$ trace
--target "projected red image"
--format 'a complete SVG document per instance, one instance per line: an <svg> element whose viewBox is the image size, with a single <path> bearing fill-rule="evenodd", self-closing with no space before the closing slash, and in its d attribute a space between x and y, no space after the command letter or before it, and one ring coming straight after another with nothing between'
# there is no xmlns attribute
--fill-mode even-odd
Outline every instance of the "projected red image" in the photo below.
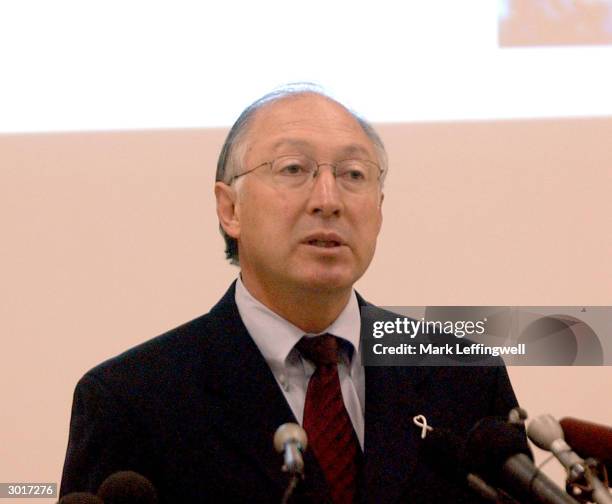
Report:
<svg viewBox="0 0 612 504"><path fill-rule="evenodd" d="M612 44L612 0L500 0L499 5L499 43L501 47L535 46L601 45Z"/></svg>

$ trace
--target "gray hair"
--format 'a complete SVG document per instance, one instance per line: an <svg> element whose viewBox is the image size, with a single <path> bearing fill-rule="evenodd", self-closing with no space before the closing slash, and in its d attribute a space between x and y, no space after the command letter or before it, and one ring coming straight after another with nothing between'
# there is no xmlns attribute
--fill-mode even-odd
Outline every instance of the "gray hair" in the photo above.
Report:
<svg viewBox="0 0 612 504"><path fill-rule="evenodd" d="M365 133L374 145L382 172L381 179L381 184L386 176L388 164L386 150L382 140L371 124L357 114L326 94L319 85L308 83L300 83L286 85L271 92L258 99L244 109L229 131L221 150L217 163L216 180L230 185L234 177L238 174L243 162L246 146L244 139L254 116L257 111L266 106L281 100L300 95L313 94L321 96L337 104L346 110L359 124ZM226 244L225 255L231 264L239 265L238 245L237 240L229 236L220 225L219 227Z"/></svg>

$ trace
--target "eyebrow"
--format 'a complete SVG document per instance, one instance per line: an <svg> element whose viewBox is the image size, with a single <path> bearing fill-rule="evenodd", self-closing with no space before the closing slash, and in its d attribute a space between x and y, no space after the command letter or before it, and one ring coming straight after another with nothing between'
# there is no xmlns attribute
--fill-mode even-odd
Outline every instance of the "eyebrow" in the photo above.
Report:
<svg viewBox="0 0 612 504"><path fill-rule="evenodd" d="M288 145L289 146L304 149L312 148L312 144L310 142L303 140L288 138L278 140L273 146L273 150L275 151L281 147ZM370 158L370 152L366 148L359 144L348 144L340 149L343 156L361 155Z"/></svg>

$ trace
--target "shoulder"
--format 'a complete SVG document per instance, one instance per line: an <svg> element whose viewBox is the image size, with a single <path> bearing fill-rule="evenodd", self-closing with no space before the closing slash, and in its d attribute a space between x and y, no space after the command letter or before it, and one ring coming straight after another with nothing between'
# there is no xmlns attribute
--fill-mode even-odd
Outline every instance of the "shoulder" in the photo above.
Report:
<svg viewBox="0 0 612 504"><path fill-rule="evenodd" d="M153 392L163 384L172 385L177 375L194 366L199 355L206 355L207 337L210 317L208 314L200 317L140 344L104 361L88 371L79 381L77 389L91 389L115 395L128 395L135 397L146 392Z"/></svg>
<svg viewBox="0 0 612 504"><path fill-rule="evenodd" d="M373 338L374 323L394 322L399 317L416 323L420 321L368 303L357 293L362 319L362 332L361 336L363 357L366 366L376 371L372 374L388 380L392 375L397 382L396 393L408 384L409 388L418 392L419 397L426 397L440 411L456 411L459 403L461 408L470 411L468 423L473 420L472 416L500 415L505 416L517 403L503 360L499 357L480 358L478 362L471 362L469 358L438 359L404 356L394 356L383 358L375 354L373 346L383 340L387 346L400 345L407 342L418 345L422 343L442 347L450 344L464 346L468 346L473 342L468 338L458 339L452 334L437 333L424 334L418 330L413 340L403 334L387 335L382 338Z"/></svg>
<svg viewBox="0 0 612 504"><path fill-rule="evenodd" d="M80 381L76 388L91 386L106 390L117 395L130 395L136 397L143 394L148 395L184 388L197 377L202 378L218 356L234 345L233 334L240 333L243 327L233 300L233 284L222 300L207 313L123 352L103 362L87 372Z"/></svg>

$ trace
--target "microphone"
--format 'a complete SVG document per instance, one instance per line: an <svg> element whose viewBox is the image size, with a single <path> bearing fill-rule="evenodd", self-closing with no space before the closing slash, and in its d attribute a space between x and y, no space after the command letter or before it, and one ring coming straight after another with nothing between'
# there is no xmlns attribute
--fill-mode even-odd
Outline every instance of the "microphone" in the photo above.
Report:
<svg viewBox="0 0 612 504"><path fill-rule="evenodd" d="M157 492L151 482L145 477L133 471L120 471L109 476L99 487L97 495L103 500L104 504L158 504Z"/></svg>
<svg viewBox="0 0 612 504"><path fill-rule="evenodd" d="M302 453L307 449L307 435L304 429L296 423L286 423L279 426L274 435L273 442L275 448L278 452L283 454L284 460L282 470L290 474L290 480L281 500L281 504L287 504L299 482L304 477L304 463Z"/></svg>
<svg viewBox="0 0 612 504"><path fill-rule="evenodd" d="M284 459L283 471L293 474L303 475L304 465L302 454L307 449L307 436L305 430L295 423L284 423L276 430L273 441L275 449L280 453L283 453Z"/></svg>
<svg viewBox="0 0 612 504"><path fill-rule="evenodd" d="M510 493L514 497L521 502L545 504L577 504L576 500L562 490L533 464L531 453L528 447L523 429L520 425L511 424L502 419L493 417L485 417L476 424L469 433L466 449L466 454L473 471L481 475Z"/></svg>
<svg viewBox="0 0 612 504"><path fill-rule="evenodd" d="M605 465L609 474L612 474L612 427L607 426L574 418L569 417L559 420L568 445L572 446L577 453L583 457L592 457L598 460Z"/></svg>
<svg viewBox="0 0 612 504"><path fill-rule="evenodd" d="M491 486L479 476L470 472L465 456L466 440L446 429L440 428L431 428L423 439L422 444L422 456L430 465L450 479L461 485L467 485L482 498L495 503L518 504L515 500L504 492Z"/></svg>
<svg viewBox="0 0 612 504"><path fill-rule="evenodd" d="M535 445L544 450L549 451L557 458L568 472L569 481L576 481L582 478L585 472L584 460L575 453L565 441L564 436L564 432L559 423L555 418L550 415L541 415L532 420L529 424L527 432L530 439Z"/></svg>
<svg viewBox="0 0 612 504"><path fill-rule="evenodd" d="M567 488L577 496L589 495L597 504L612 504L612 497L598 476L599 471L603 473L605 479L605 473L595 460L584 460L574 452L564 439L564 432L557 420L550 415L542 415L532 420L528 428L528 437L540 448L551 452L559 460L566 470L568 475L567 482Z"/></svg>
<svg viewBox="0 0 612 504"><path fill-rule="evenodd" d="M62 497L58 502L58 504L104 504L103 500L97 496L87 492L72 492Z"/></svg>

